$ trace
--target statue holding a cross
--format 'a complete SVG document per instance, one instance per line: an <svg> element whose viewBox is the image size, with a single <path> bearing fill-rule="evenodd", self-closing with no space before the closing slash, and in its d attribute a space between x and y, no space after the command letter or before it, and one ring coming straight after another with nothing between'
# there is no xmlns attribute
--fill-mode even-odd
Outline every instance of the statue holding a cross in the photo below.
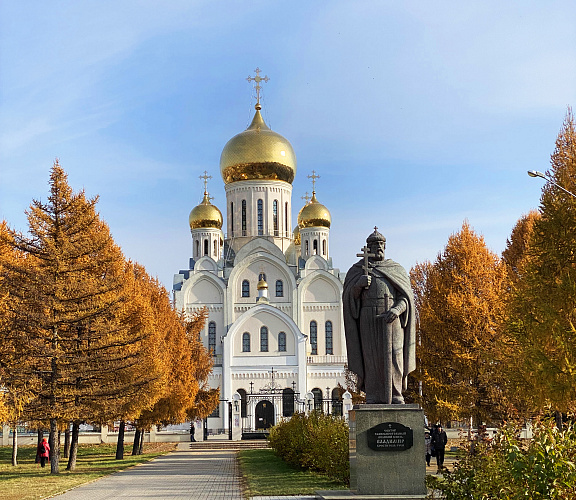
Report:
<svg viewBox="0 0 576 500"><path fill-rule="evenodd" d="M344 321L349 369L358 376L358 389L366 392L366 404L404 404L403 391L407 390L407 375L415 369L415 336L414 301L409 277L402 265L384 257L386 238L375 229L366 240L367 244L357 256L363 258L351 267L346 276L343 293Z"/></svg>

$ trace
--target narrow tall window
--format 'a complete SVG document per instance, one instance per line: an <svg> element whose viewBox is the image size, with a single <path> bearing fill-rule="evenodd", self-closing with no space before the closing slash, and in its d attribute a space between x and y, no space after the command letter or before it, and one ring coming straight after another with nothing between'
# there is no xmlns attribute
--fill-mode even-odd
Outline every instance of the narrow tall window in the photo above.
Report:
<svg viewBox="0 0 576 500"><path fill-rule="evenodd" d="M333 353L333 333L332 322L330 321L326 321L325 326L325 336L326 354L328 355L332 355Z"/></svg>
<svg viewBox="0 0 576 500"><path fill-rule="evenodd" d="M250 335L248 332L244 332L242 338L242 352L250 352Z"/></svg>
<svg viewBox="0 0 576 500"><path fill-rule="evenodd" d="M230 233L231 237L234 237L234 204L235 203L231 202L230 207L230 214L231 220L230 229Z"/></svg>
<svg viewBox="0 0 576 500"><path fill-rule="evenodd" d="M218 256L217 255L217 240L214 240L213 244L214 250L213 248L214 257Z"/></svg>
<svg viewBox="0 0 576 500"><path fill-rule="evenodd" d="M209 244L208 239L204 239L204 254L205 256L209 254Z"/></svg>
<svg viewBox="0 0 576 500"><path fill-rule="evenodd" d="M322 242L322 247L323 255L326 255L326 242L325 238Z"/></svg>
<svg viewBox="0 0 576 500"><path fill-rule="evenodd" d="M282 280L277 280L276 283L276 297L283 297L283 284Z"/></svg>
<svg viewBox="0 0 576 500"><path fill-rule="evenodd" d="M284 223L285 229L285 234L287 237L289 233L288 218L288 202L286 202L285 205L285 225Z"/></svg>
<svg viewBox="0 0 576 500"><path fill-rule="evenodd" d="M266 326L262 326L260 330L260 351L263 352L268 352L268 329Z"/></svg>
<svg viewBox="0 0 576 500"><path fill-rule="evenodd" d="M250 297L250 285L248 280L243 280L242 283L242 297Z"/></svg>
<svg viewBox="0 0 576 500"><path fill-rule="evenodd" d="M290 388L284 388L282 395L282 406L283 408L282 413L284 417L291 417L294 413L294 407L295 397L294 390Z"/></svg>
<svg viewBox="0 0 576 500"><path fill-rule="evenodd" d="M215 356L216 354L216 323L212 321L210 321L208 327L208 348L212 351L212 355Z"/></svg>
<svg viewBox="0 0 576 500"><path fill-rule="evenodd" d="M257 202L257 211L258 235L263 235L263 202L260 198Z"/></svg>
<svg viewBox="0 0 576 500"><path fill-rule="evenodd" d="M278 236L278 230L279 232L278 225L278 201L274 199L273 204L273 224L274 236Z"/></svg>
<svg viewBox="0 0 576 500"><path fill-rule="evenodd" d="M310 332L311 354L313 355L317 355L318 353L317 346L318 348L317 329L317 322L315 321L311 321L310 324Z"/></svg>
<svg viewBox="0 0 576 500"><path fill-rule="evenodd" d="M307 239L305 242L305 255L308 256L309 252L309 242Z"/></svg>
<svg viewBox="0 0 576 500"><path fill-rule="evenodd" d="M278 351L281 352L286 352L286 333L284 332L279 332L278 337Z"/></svg>
<svg viewBox="0 0 576 500"><path fill-rule="evenodd" d="M246 390L242 389L238 389L237 392L240 394L241 398L241 403L240 410L241 408L240 414L241 418L243 418L247 417L247 394Z"/></svg>
<svg viewBox="0 0 576 500"><path fill-rule="evenodd" d="M319 240L315 239L313 241L313 253L314 255L318 254L318 241Z"/></svg>
<svg viewBox="0 0 576 500"><path fill-rule="evenodd" d="M241 220L242 228L241 226L242 232L242 236L246 236L247 227L246 218L247 220L246 209L246 200L242 200L241 216Z"/></svg>
<svg viewBox="0 0 576 500"><path fill-rule="evenodd" d="M195 256L196 258L200 257L200 252L199 248L200 243L199 240L196 240L195 243Z"/></svg>

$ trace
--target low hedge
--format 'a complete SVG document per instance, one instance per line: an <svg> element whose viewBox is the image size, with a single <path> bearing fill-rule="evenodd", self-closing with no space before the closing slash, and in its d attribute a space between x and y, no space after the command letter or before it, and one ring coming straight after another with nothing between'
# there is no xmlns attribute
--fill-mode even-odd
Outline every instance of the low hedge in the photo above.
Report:
<svg viewBox="0 0 576 500"><path fill-rule="evenodd" d="M316 411L307 415L303 413L296 413L288 420L284 420L271 429L269 439L270 445L281 458L288 463L301 468L317 471L342 482L349 483L349 468L348 425L342 418L329 415Z"/></svg>

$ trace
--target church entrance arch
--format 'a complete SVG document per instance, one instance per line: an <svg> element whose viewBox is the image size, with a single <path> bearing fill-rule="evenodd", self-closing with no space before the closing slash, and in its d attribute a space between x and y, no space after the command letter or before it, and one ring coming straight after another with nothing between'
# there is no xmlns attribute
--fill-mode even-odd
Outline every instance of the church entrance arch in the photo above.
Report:
<svg viewBox="0 0 576 500"><path fill-rule="evenodd" d="M274 425L274 406L272 402L267 400L262 400L257 403L255 410L255 429L267 429Z"/></svg>

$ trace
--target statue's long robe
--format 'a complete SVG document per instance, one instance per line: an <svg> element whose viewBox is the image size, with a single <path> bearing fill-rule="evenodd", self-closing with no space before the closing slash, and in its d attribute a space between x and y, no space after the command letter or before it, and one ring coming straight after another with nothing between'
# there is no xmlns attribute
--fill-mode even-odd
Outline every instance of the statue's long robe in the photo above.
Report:
<svg viewBox="0 0 576 500"><path fill-rule="evenodd" d="M409 278L404 268L394 261L389 259L382 261L370 262L371 288L391 288L391 300L388 309L395 303L405 299L407 305L406 309L394 322L388 323L375 316L385 311L381 308L371 307L369 297L371 290L363 290L358 298L354 297L354 286L360 277L365 274L360 261L352 266L346 276L343 293L344 319L349 370L358 375L358 389L366 392L368 403L389 403L403 401L401 392L407 389L407 375L416 368L415 351L415 335L414 300ZM376 284L377 280L384 281Z"/></svg>

